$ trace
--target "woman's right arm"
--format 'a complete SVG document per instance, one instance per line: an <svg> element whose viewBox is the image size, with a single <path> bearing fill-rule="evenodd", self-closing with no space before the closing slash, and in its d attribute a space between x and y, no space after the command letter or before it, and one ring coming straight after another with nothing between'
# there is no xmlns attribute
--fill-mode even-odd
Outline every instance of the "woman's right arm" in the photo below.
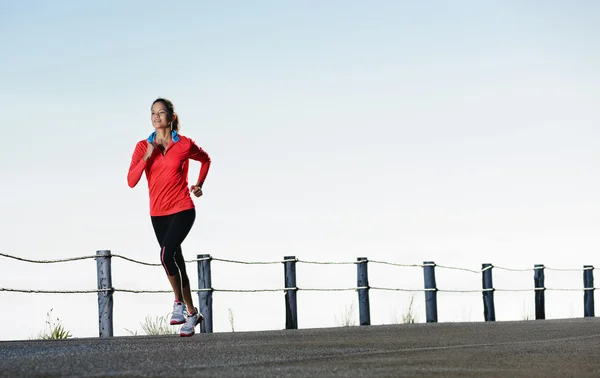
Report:
<svg viewBox="0 0 600 378"><path fill-rule="evenodd" d="M130 188L134 188L137 185L146 166L146 161L144 158L146 151L147 146L145 146L145 143L139 142L136 146L132 156L130 166L127 177L128 184Z"/></svg>

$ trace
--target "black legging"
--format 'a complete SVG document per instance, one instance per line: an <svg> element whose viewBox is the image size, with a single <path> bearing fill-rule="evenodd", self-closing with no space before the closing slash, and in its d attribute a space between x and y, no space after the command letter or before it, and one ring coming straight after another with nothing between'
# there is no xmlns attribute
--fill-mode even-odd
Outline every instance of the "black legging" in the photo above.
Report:
<svg viewBox="0 0 600 378"><path fill-rule="evenodd" d="M189 285L189 279L186 273L186 268L182 252L181 245L194 224L196 213L194 208L165 216L152 216L151 219L154 230L161 249L160 256L162 264L167 274L171 276L181 273L181 282L183 287Z"/></svg>

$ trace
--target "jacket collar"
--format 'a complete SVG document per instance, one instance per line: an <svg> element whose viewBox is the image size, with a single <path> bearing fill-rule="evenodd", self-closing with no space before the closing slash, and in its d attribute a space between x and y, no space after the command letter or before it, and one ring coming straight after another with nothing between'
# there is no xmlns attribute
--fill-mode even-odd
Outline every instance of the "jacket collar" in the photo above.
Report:
<svg viewBox="0 0 600 378"><path fill-rule="evenodd" d="M179 135L178 135L177 131L172 131L171 133L172 141L175 143L179 141L180 139ZM147 139L148 142L154 142L156 138L156 132L153 132Z"/></svg>

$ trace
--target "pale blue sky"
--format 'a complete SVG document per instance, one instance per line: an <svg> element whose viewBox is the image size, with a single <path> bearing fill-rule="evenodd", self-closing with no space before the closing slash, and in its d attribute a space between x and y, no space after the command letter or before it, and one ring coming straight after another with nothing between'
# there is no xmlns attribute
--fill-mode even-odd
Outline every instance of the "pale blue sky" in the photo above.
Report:
<svg viewBox="0 0 600 378"><path fill-rule="evenodd" d="M600 4L593 1L306 1L299 3L270 0L249 2L69 1L0 1L0 100L7 141L0 153L3 252L39 260L91 254L102 248L149 262L158 262L158 251L149 219L145 178L133 191L126 186L126 173L135 143L152 132L148 111L156 96L171 98L182 121L182 132L210 152L213 162L202 198L197 200L198 219L183 248L187 260L199 253L241 260L276 260L291 254L307 260L355 260L358 256L415 264L425 260L477 269L484 262L529 269L535 263L574 268L599 263L600 192L598 138L600 87ZM76 296L0 293L0 339L26 338L43 328L45 312L52 307L77 336L97 336L95 295ZM0 288L95 289L94 261L38 266L0 258ZM278 329L285 325L282 294L215 294L215 331L228 331L227 308L236 312L236 329ZM137 328L146 314L163 315L170 311L171 296L115 294L115 332ZM334 326L334 316L355 299L356 293L299 293L299 326ZM244 267L214 263L213 286L223 288L282 287L282 267ZM120 288L168 289L162 270L114 261L113 283ZM298 285L308 287L355 286L355 267L299 267ZM439 320L482 320L481 294L443 294ZM421 288L421 270L391 270L373 266L371 285ZM408 302L404 293L372 293L372 323L385 323ZM548 298L563 298L569 305L548 302L548 317L582 316L581 293L552 293ZM529 294L497 294L497 319L519 319ZM439 287L480 288L481 277L440 271ZM547 287L581 287L581 273L548 273ZM495 273L495 286L531 287L531 274ZM199 165L191 163L190 176L195 179ZM23 308L32 320L22 327Z"/></svg>

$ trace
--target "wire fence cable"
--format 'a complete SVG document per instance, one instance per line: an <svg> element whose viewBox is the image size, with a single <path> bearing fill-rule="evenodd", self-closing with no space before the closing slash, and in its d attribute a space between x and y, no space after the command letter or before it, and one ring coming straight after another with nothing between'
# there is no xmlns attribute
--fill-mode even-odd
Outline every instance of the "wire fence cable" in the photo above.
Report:
<svg viewBox="0 0 600 378"><path fill-rule="evenodd" d="M578 271L593 270L593 266L587 266L583 268L556 268L541 266L536 266L532 268L512 268L490 265L478 270L459 267L435 264L408 264L377 260L345 261L311 261L294 258L274 261L247 261L209 257L186 260L186 262L214 261L234 264L257 265L271 265L292 262L307 264L330 265L351 265L368 262L370 263L400 267L420 268L429 267L462 271L473 273L481 273L493 268L501 270L521 272L542 269L558 271ZM416 289L381 287L373 286L365 287L327 288L269 288L247 289L225 289L214 288L194 289L193 292L209 291L214 292L229 292L246 293L269 292L283 292L291 290L302 291L354 291L368 289L386 291L421 292L433 291L439 292L469 293L494 291L521 292L545 290L550 291L581 291L596 290L596 287L574 288L556 288L538 287L518 289L486 288L466 289L422 288ZM0 257L8 258L27 263L50 264L108 257L119 258L129 262L149 266L161 266L161 263L149 263L118 254L111 254L103 256L89 255L47 260L38 260L0 253ZM171 293L173 290L145 290L112 288L111 289L75 290L44 290L4 288L0 287L0 292L37 293L50 294L78 294L97 293L105 291L132 293Z"/></svg>

